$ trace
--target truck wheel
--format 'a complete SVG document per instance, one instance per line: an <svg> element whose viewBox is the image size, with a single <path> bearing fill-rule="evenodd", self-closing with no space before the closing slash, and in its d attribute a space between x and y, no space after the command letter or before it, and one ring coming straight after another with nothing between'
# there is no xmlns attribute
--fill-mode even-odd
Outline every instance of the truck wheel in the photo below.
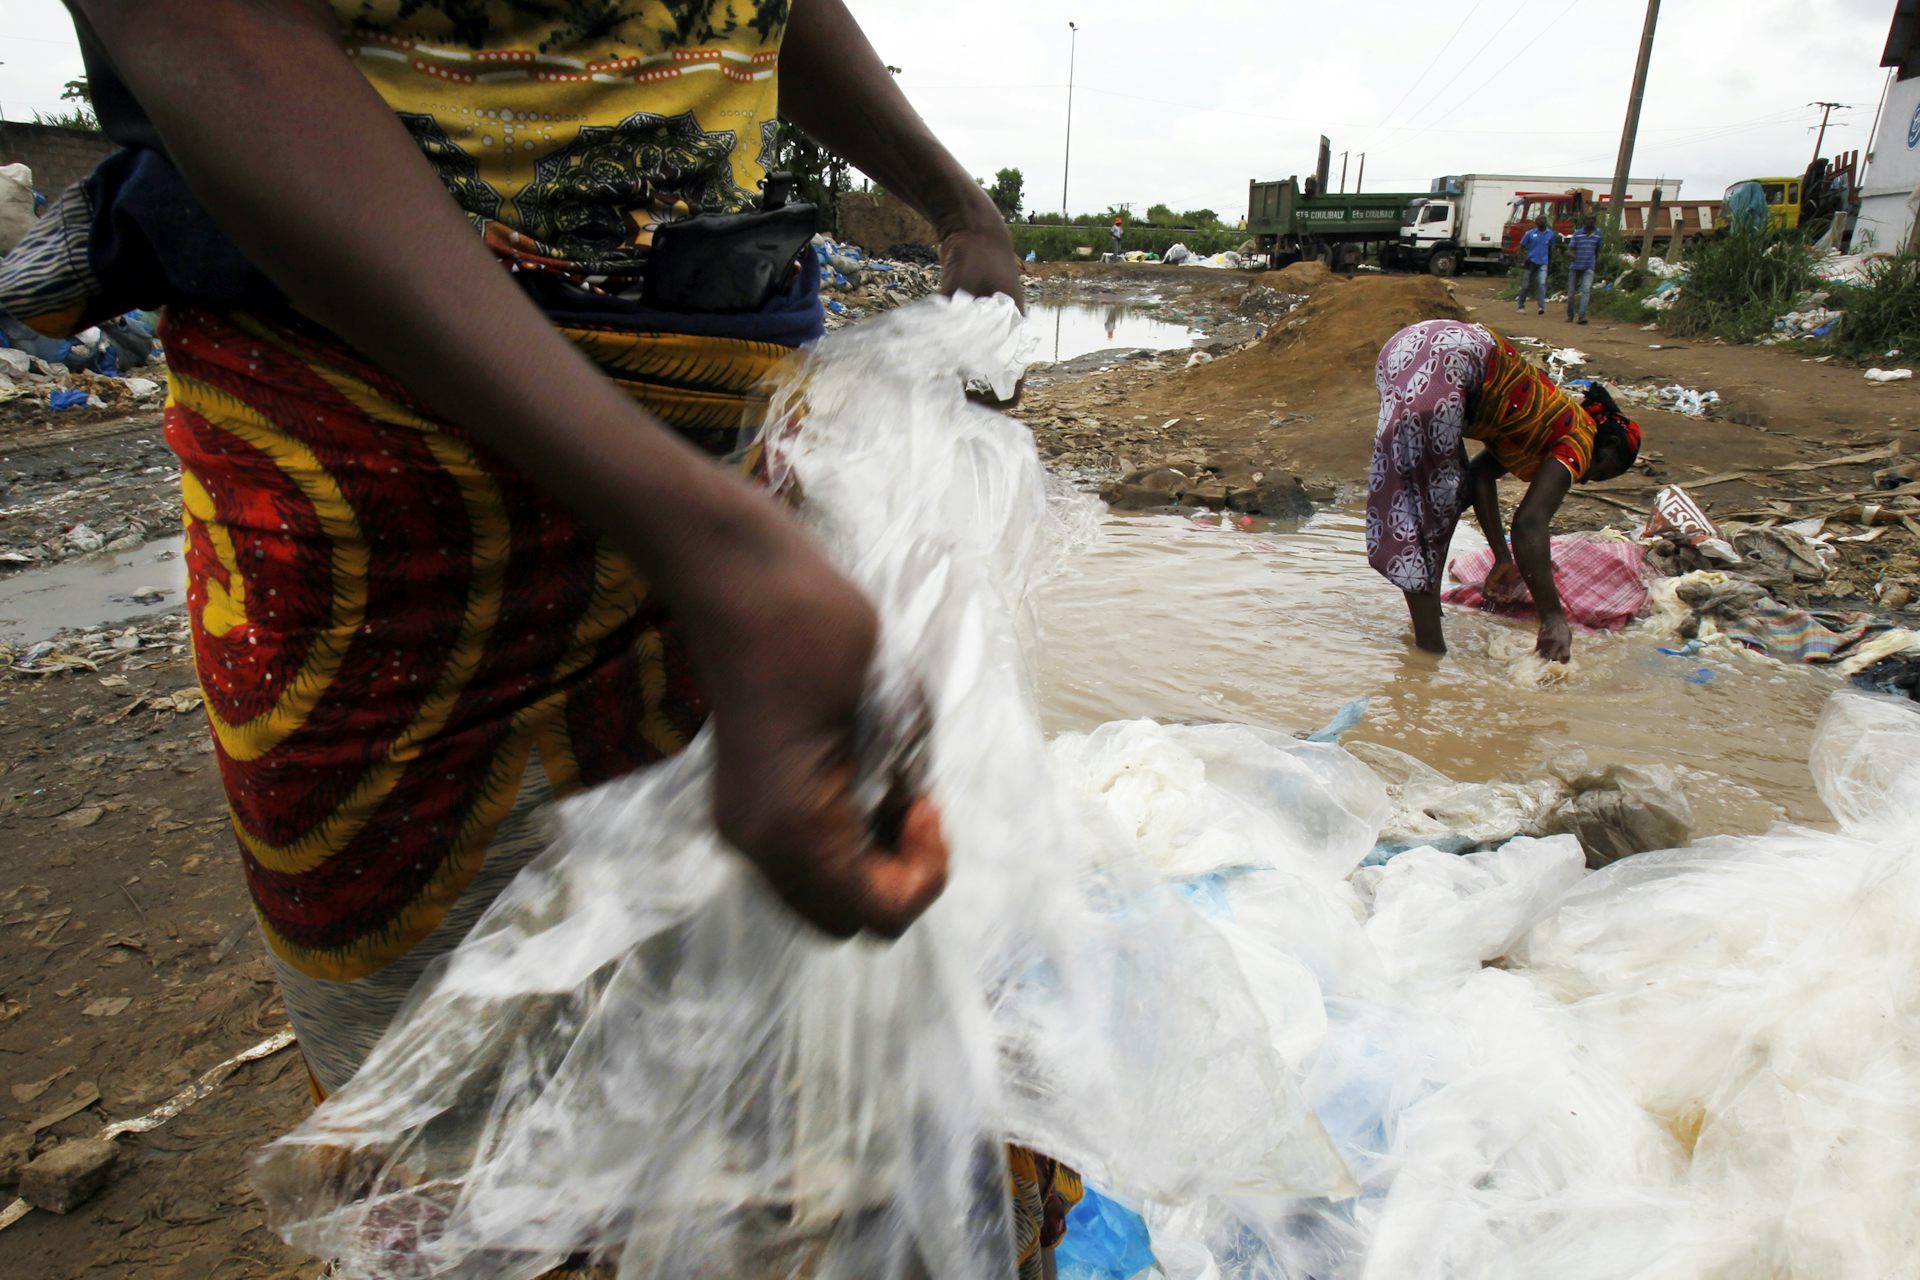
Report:
<svg viewBox="0 0 1920 1280"><path fill-rule="evenodd" d="M1333 249L1327 245L1319 245L1309 250L1309 257L1324 266L1331 268L1333 264Z"/></svg>
<svg viewBox="0 0 1920 1280"><path fill-rule="evenodd" d="M1429 261L1429 269L1436 277L1452 277L1458 272L1459 263L1456 254L1450 250L1442 250L1434 253Z"/></svg>

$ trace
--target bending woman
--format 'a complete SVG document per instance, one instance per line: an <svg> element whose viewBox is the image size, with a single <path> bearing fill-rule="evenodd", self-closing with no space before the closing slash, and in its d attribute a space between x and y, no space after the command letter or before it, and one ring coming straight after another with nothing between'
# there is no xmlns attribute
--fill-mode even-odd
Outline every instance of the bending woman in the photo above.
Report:
<svg viewBox="0 0 1920 1280"><path fill-rule="evenodd" d="M1539 656L1562 663L1570 657L1571 633L1553 581L1549 523L1574 483L1612 479L1626 472L1638 456L1642 432L1597 384L1584 402L1560 388L1524 358L1510 341L1483 326L1437 319L1404 328L1384 345L1375 372L1382 406L1370 471L1366 537L1370 565L1405 593L1418 648L1444 654L1440 591L1448 549L1465 501L1469 496L1496 561L1485 588L1490 599L1510 598L1523 580L1539 613ZM1496 481L1508 472L1530 483L1513 521L1511 545L1502 523ZM1472 439L1487 446L1469 463L1464 441Z"/></svg>

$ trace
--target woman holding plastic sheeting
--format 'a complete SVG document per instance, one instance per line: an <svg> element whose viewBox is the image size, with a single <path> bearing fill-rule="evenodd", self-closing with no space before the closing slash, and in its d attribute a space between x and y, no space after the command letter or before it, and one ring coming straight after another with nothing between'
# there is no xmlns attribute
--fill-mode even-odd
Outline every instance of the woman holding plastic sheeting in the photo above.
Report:
<svg viewBox="0 0 1920 1280"><path fill-rule="evenodd" d="M796 911L833 935L899 934L939 895L946 871L938 820L924 799L875 830L850 796L855 732L878 623L868 603L787 515L719 457L754 418L769 369L822 330L808 214L766 181L782 115L907 199L939 229L946 289L1021 297L1005 220L910 108L840 0L652 0L620 5L491 0L72 0L104 125L129 149L69 195L4 291L49 328L164 300L171 376L167 437L182 458L191 626L220 764L256 908L319 1096L351 1076L431 960L452 948L540 843L538 813L548 801L680 751L710 714L716 724L718 825ZM65 249L91 256L92 279L50 271ZM1054 1177L1024 1197L1043 1215Z"/></svg>
<svg viewBox="0 0 1920 1280"><path fill-rule="evenodd" d="M1418 648L1444 654L1440 593L1449 545L1468 497L1496 559L1484 589L1490 599L1510 599L1524 581L1540 618L1536 652L1547 661L1566 662L1571 654L1571 632L1553 580L1549 524L1574 483L1611 479L1625 473L1637 458L1642 432L1597 385L1582 402L1528 362L1511 342L1483 326L1437 319L1404 328L1384 345L1375 368L1381 408L1370 473L1366 533L1369 563L1405 594ZM1513 521L1511 545L1501 519L1496 482L1509 472L1530 484ZM1487 446L1469 463L1466 439Z"/></svg>

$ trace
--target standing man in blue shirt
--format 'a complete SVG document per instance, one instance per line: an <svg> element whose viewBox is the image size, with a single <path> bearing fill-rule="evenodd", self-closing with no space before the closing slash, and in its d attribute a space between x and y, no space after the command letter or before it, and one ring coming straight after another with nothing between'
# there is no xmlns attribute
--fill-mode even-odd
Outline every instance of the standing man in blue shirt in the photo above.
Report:
<svg viewBox="0 0 1920 1280"><path fill-rule="evenodd" d="M1587 313L1591 290L1604 235L1598 230L1596 217L1590 213L1584 219L1582 227L1570 236L1571 257L1567 293L1568 319L1582 325L1587 324Z"/></svg>
<svg viewBox="0 0 1920 1280"><path fill-rule="evenodd" d="M1558 237L1550 227L1547 215L1543 213L1536 217L1534 228L1527 232L1520 242L1519 252L1526 256L1527 274L1519 297L1518 310L1524 314L1528 295L1537 291L1538 313L1544 316L1547 296L1547 274L1551 250Z"/></svg>

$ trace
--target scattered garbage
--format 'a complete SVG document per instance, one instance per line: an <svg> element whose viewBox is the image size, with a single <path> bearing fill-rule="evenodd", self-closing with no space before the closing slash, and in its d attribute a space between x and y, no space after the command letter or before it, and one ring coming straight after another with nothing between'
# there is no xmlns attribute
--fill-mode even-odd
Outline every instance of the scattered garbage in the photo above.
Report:
<svg viewBox="0 0 1920 1280"><path fill-rule="evenodd" d="M1891 260L1891 255L1880 253L1842 255L1837 252L1830 252L1815 261L1814 270L1816 277L1828 283L1862 286L1870 284L1874 272L1880 264Z"/></svg>
<svg viewBox="0 0 1920 1280"><path fill-rule="evenodd" d="M1830 337L1843 316L1842 312L1817 306L1808 309L1790 312L1775 321L1774 334L1761 340L1763 345L1796 339L1820 339Z"/></svg>
<svg viewBox="0 0 1920 1280"><path fill-rule="evenodd" d="M1640 532L1641 541L1650 541L1670 532L1707 559L1724 564L1739 563L1741 553L1722 537L1712 521L1691 495L1678 485L1662 488L1655 497L1652 514ZM1670 569L1656 564L1656 569L1666 576L1674 576Z"/></svg>
<svg viewBox="0 0 1920 1280"><path fill-rule="evenodd" d="M933 251L913 252L913 246L895 246L891 258L872 258L857 246L843 244L823 235L815 237L814 248L821 274L821 288L828 329L835 329L936 292L939 286L937 255Z"/></svg>
<svg viewBox="0 0 1920 1280"><path fill-rule="evenodd" d="M1677 384L1661 388L1657 394L1668 411L1692 418L1703 418L1709 416L1709 411L1720 403L1721 397L1717 391L1700 391Z"/></svg>
<svg viewBox="0 0 1920 1280"><path fill-rule="evenodd" d="M1889 370L1885 370L1877 368L1869 368L1863 376L1870 382L1881 384L1912 379L1913 371L1907 368L1900 368Z"/></svg>

